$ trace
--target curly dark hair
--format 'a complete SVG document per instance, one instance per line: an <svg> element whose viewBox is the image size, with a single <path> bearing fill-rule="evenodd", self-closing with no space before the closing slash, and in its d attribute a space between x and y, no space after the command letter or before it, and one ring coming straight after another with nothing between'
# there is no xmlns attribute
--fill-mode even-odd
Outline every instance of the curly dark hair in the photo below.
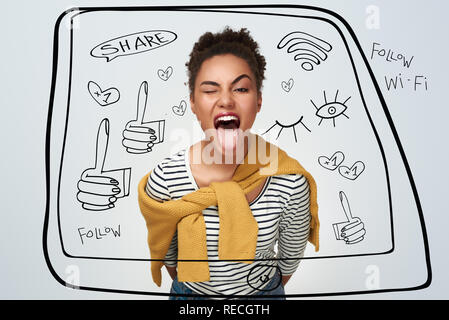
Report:
<svg viewBox="0 0 449 320"><path fill-rule="evenodd" d="M217 55L228 54L232 54L245 60L248 64L256 79L256 88L260 92L263 80L265 79L264 75L266 63L265 58L259 52L259 45L251 36L248 30L245 28L240 29L240 31L234 31L226 26L223 31L215 34L210 32L204 33L194 45L190 55L190 59L186 64L188 71L189 85L190 93L193 94L195 86L195 81L199 70L203 62L207 59Z"/></svg>

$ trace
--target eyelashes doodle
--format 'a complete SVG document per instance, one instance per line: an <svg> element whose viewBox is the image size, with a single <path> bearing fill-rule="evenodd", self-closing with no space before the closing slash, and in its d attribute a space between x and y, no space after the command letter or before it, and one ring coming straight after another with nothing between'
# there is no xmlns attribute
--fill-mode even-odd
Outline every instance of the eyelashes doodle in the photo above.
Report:
<svg viewBox="0 0 449 320"><path fill-rule="evenodd" d="M311 130L306 127L302 121L303 120L303 116L301 116L299 120L294 123L289 125L285 125L281 124L278 120L276 120L274 125L273 125L267 130L263 133L262 134L262 135L267 134L270 130L274 129L275 130L279 130L277 135L276 138L277 139L278 139L281 133L285 128L290 129L292 129L294 136L295 142L297 142L297 139L295 127L297 124L301 124L307 131L311 132Z"/></svg>
<svg viewBox="0 0 449 320"><path fill-rule="evenodd" d="M131 168L120 169L105 171L103 167L105 162L108 145L110 127L109 120L106 118L102 120L99 126L96 143L96 150L95 167L84 170L77 186L79 191L77 194L77 200L82 203L82 207L87 210L94 211L101 211L110 209L115 207L115 203L117 199L129 196Z"/></svg>
<svg viewBox="0 0 449 320"><path fill-rule="evenodd" d="M134 154L143 154L152 151L152 147L156 144L163 142L164 138L165 120L159 120L147 122L144 122L144 117L145 115L148 97L148 84L145 80L141 85L139 89L137 103L137 116L136 120L132 120L127 123L123 132L123 138L122 143L127 152Z"/></svg>
<svg viewBox="0 0 449 320"><path fill-rule="evenodd" d="M358 178L365 169L365 164L361 161L357 161L350 167L344 166L340 166L343 162L345 158L344 154L340 151L336 151L330 158L325 156L318 156L318 163L324 168L333 171L338 167L338 171L340 175L350 180L354 180Z"/></svg>
<svg viewBox="0 0 449 320"><path fill-rule="evenodd" d="M353 217L350 207L349 202L346 195L343 191L340 191L339 194L340 201L344 212L347 219L346 221L333 224L334 233L337 240L344 240L346 244L355 244L361 242L364 238L366 232L364 224L359 217Z"/></svg>
<svg viewBox="0 0 449 320"><path fill-rule="evenodd" d="M316 114L320 119L319 126L324 119L332 119L334 128L335 126L335 118L342 115L349 119L349 117L344 113L348 107L344 104L351 98L351 96L347 98L344 102L337 102L337 99L339 90L337 90L335 97L333 102L327 102L326 92L323 90L324 99L324 103L321 107L317 107L313 101L314 100L310 100L313 105L316 109Z"/></svg>
<svg viewBox="0 0 449 320"><path fill-rule="evenodd" d="M111 104L116 103L120 98L120 93L118 89L113 87L103 90L101 88L98 84L93 81L89 81L88 84L88 90L93 99L101 106L107 106Z"/></svg>
<svg viewBox="0 0 449 320"><path fill-rule="evenodd" d="M297 52L294 57L294 60L299 62L303 70L308 71L312 71L315 65L319 65L322 61L324 62L328 57L328 53L332 50L332 46L327 42L319 38L307 33L299 31L295 31L288 34L281 39L277 46L278 50L287 47L287 53L292 53Z"/></svg>

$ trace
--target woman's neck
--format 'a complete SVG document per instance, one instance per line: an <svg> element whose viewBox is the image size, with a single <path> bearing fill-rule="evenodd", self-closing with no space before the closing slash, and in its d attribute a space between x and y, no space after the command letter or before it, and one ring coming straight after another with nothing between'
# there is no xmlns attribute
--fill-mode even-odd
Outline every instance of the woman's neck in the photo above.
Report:
<svg viewBox="0 0 449 320"><path fill-rule="evenodd" d="M236 169L245 157L248 151L248 142L244 140L244 144L240 152L232 151L226 154L222 153L214 147L214 143L206 140L201 140L190 147L190 164L201 168L210 172L215 172L221 175L232 177Z"/></svg>

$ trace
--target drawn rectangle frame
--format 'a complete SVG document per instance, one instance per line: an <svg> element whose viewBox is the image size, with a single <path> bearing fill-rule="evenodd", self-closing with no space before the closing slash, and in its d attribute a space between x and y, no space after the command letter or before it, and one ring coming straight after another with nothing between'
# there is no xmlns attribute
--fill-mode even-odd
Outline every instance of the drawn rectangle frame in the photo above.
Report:
<svg viewBox="0 0 449 320"><path fill-rule="evenodd" d="M293 294L284 296L289 297L331 296L336 295L359 294L413 290L421 289L429 286L431 282L431 272L429 248L423 215L417 190L403 149L379 86L353 30L343 18L334 12L326 9L311 6L293 5L219 5L217 6L190 6L134 7L92 7L74 8L66 11L59 16L54 28L54 39L52 80L47 124L46 147L46 208L43 235L44 256L50 271L59 283L67 286L68 284L58 276L51 263L47 248L47 237L49 217L50 187L50 149L52 116L55 93L58 58L58 40L60 23L65 16L75 11L79 14L97 11L187 11L218 12L284 16L303 18L314 18L310 16L261 12L232 11L228 9L272 9L277 8L306 9L313 10L330 15L340 21L346 28L360 52L374 85L376 91L393 134L408 176L415 200L423 234L427 273L427 280L421 285L410 288L399 288L372 290L353 292L325 293L321 294ZM338 26L332 21L322 17L314 17L325 21L334 27L342 37L351 60L360 94L371 125L380 148L385 167L389 200L392 248L384 252L348 255L311 257L304 257L303 260L314 259L344 258L350 256L384 255L394 252L394 237L393 214L390 185L386 160L382 145L366 105L352 57L347 42ZM58 221L61 245L64 255L70 258L137 261L151 261L151 259L108 258L73 256L69 255L64 249L59 220L59 185L58 186ZM78 286L78 289L123 293L157 295L170 295L157 292L138 292L126 290ZM73 42L73 28L70 28L70 68L72 67ZM70 93L71 73L70 69L69 87L67 109L70 105ZM59 177L59 184L61 180L63 152L62 150ZM264 260L284 260L282 259L260 259ZM71 18L71 26L73 23L74 14ZM66 132L64 132L64 143L65 145ZM65 125L67 131L68 116Z"/></svg>

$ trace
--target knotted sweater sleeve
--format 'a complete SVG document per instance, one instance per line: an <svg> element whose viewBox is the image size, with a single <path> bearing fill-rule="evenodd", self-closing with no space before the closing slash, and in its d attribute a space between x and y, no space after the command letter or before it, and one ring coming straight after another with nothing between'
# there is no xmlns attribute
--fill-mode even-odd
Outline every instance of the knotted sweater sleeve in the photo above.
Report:
<svg viewBox="0 0 449 320"><path fill-rule="evenodd" d="M159 164L152 170L150 175L149 175L145 190L148 196L160 202L165 201L171 200L171 196L169 190L167 186L167 181L164 175L163 167ZM177 231L172 239L169 249L165 257L164 264L173 267L177 265L177 235Z"/></svg>
<svg viewBox="0 0 449 320"><path fill-rule="evenodd" d="M310 212L310 189L307 179L302 175L292 175L292 184L291 195L282 208L279 230L278 249L278 258L283 259L279 261L279 266L283 275L290 275L294 273L298 267L300 260L303 256L308 241L311 217Z"/></svg>

